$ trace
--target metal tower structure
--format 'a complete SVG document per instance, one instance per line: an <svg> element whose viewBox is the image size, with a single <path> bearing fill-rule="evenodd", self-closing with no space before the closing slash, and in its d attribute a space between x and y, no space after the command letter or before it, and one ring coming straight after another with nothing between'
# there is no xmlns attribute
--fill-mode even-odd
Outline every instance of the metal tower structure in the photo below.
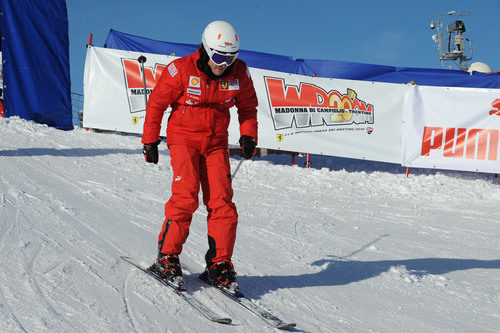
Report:
<svg viewBox="0 0 500 333"><path fill-rule="evenodd" d="M464 22L461 20L454 20L455 17L460 16L468 16L468 13L459 13L455 11L451 11L447 13L439 15L437 20L430 22L430 29L437 29L437 34L432 35L432 39L438 44L439 56L443 68L445 68L445 62L452 62L458 68L464 71L468 70L467 61L471 60L473 52L471 41L463 36L466 30ZM467 41L469 45L469 51L470 57L467 56L465 41ZM455 66L449 65L448 68L452 68Z"/></svg>

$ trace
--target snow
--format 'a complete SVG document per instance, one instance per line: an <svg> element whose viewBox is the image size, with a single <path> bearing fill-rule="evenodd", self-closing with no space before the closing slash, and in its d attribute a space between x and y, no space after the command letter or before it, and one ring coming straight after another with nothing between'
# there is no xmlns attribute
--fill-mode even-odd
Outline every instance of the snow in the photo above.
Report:
<svg viewBox="0 0 500 333"><path fill-rule="evenodd" d="M302 157L293 168L288 156L275 155L243 163L232 183L240 217L234 259L242 290L253 300L284 320L297 322L297 332L499 332L500 323L500 180L488 174L413 169L407 179L400 165L312 156L313 169L304 169ZM12 117L0 120L0 255L2 262L0 273L0 326L4 332L270 332L275 331L263 321L211 289L204 288L196 277L202 271L207 244L204 206L200 206L193 219L191 232L180 259L186 268L185 279L191 293L218 313L233 318L233 325L226 326L210 322L156 281L121 260L120 255L132 256L145 266L155 260L156 241L163 219L163 205L170 195L171 168L168 150L162 145L159 165L144 163L139 136L111 133L97 133L79 128L66 132ZM231 163L234 169L240 160L231 157Z"/></svg>

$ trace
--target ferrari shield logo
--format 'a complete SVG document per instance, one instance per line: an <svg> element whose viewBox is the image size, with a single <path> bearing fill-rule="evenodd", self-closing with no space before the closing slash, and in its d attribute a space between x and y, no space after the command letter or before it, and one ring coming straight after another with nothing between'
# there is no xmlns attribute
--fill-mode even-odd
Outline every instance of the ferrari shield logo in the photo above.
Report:
<svg viewBox="0 0 500 333"><path fill-rule="evenodd" d="M139 118L137 117L132 117L132 121L133 125L137 125L137 124L139 120Z"/></svg>
<svg viewBox="0 0 500 333"><path fill-rule="evenodd" d="M282 142L284 137L283 134L277 134L277 140L278 142Z"/></svg>

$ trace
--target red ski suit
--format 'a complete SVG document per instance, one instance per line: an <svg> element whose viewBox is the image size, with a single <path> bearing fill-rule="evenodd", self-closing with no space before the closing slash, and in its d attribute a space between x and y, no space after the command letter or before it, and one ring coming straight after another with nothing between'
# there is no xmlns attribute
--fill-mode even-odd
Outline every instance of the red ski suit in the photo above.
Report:
<svg viewBox="0 0 500 333"><path fill-rule="evenodd" d="M167 144L170 151L171 163L173 171L172 194L165 206L165 221L158 239L160 252L164 254L180 254L188 235L192 216L198 207L198 195L201 183L203 194L203 200L208 212L207 222L208 226L209 249L206 256L207 265L221 261L231 260L235 241L238 215L232 199L233 194L228 151L228 127L230 119L229 107L237 106L241 135L249 135L257 140L257 108L258 103L254 87L245 63L238 59L234 62L232 70L222 77L213 80L197 68L196 62L201 55L197 52L188 56L174 60L164 70L160 79L151 94L147 107L142 143L156 142L159 137L162 118L165 111L170 104L172 108L167 127Z"/></svg>

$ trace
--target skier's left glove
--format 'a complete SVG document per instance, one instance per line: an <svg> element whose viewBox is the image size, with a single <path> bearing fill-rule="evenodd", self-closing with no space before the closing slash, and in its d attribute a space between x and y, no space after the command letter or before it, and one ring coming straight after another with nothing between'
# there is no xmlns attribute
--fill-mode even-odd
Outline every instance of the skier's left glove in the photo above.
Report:
<svg viewBox="0 0 500 333"><path fill-rule="evenodd" d="M158 145L161 143L161 139L156 142L148 143L144 143L142 152L145 158L146 162L151 163L157 164L159 159Z"/></svg>
<svg viewBox="0 0 500 333"><path fill-rule="evenodd" d="M256 151L256 141L253 137L246 135L242 135L239 140L239 143L241 147L241 151L240 155L244 158L246 159L250 159L255 155Z"/></svg>

